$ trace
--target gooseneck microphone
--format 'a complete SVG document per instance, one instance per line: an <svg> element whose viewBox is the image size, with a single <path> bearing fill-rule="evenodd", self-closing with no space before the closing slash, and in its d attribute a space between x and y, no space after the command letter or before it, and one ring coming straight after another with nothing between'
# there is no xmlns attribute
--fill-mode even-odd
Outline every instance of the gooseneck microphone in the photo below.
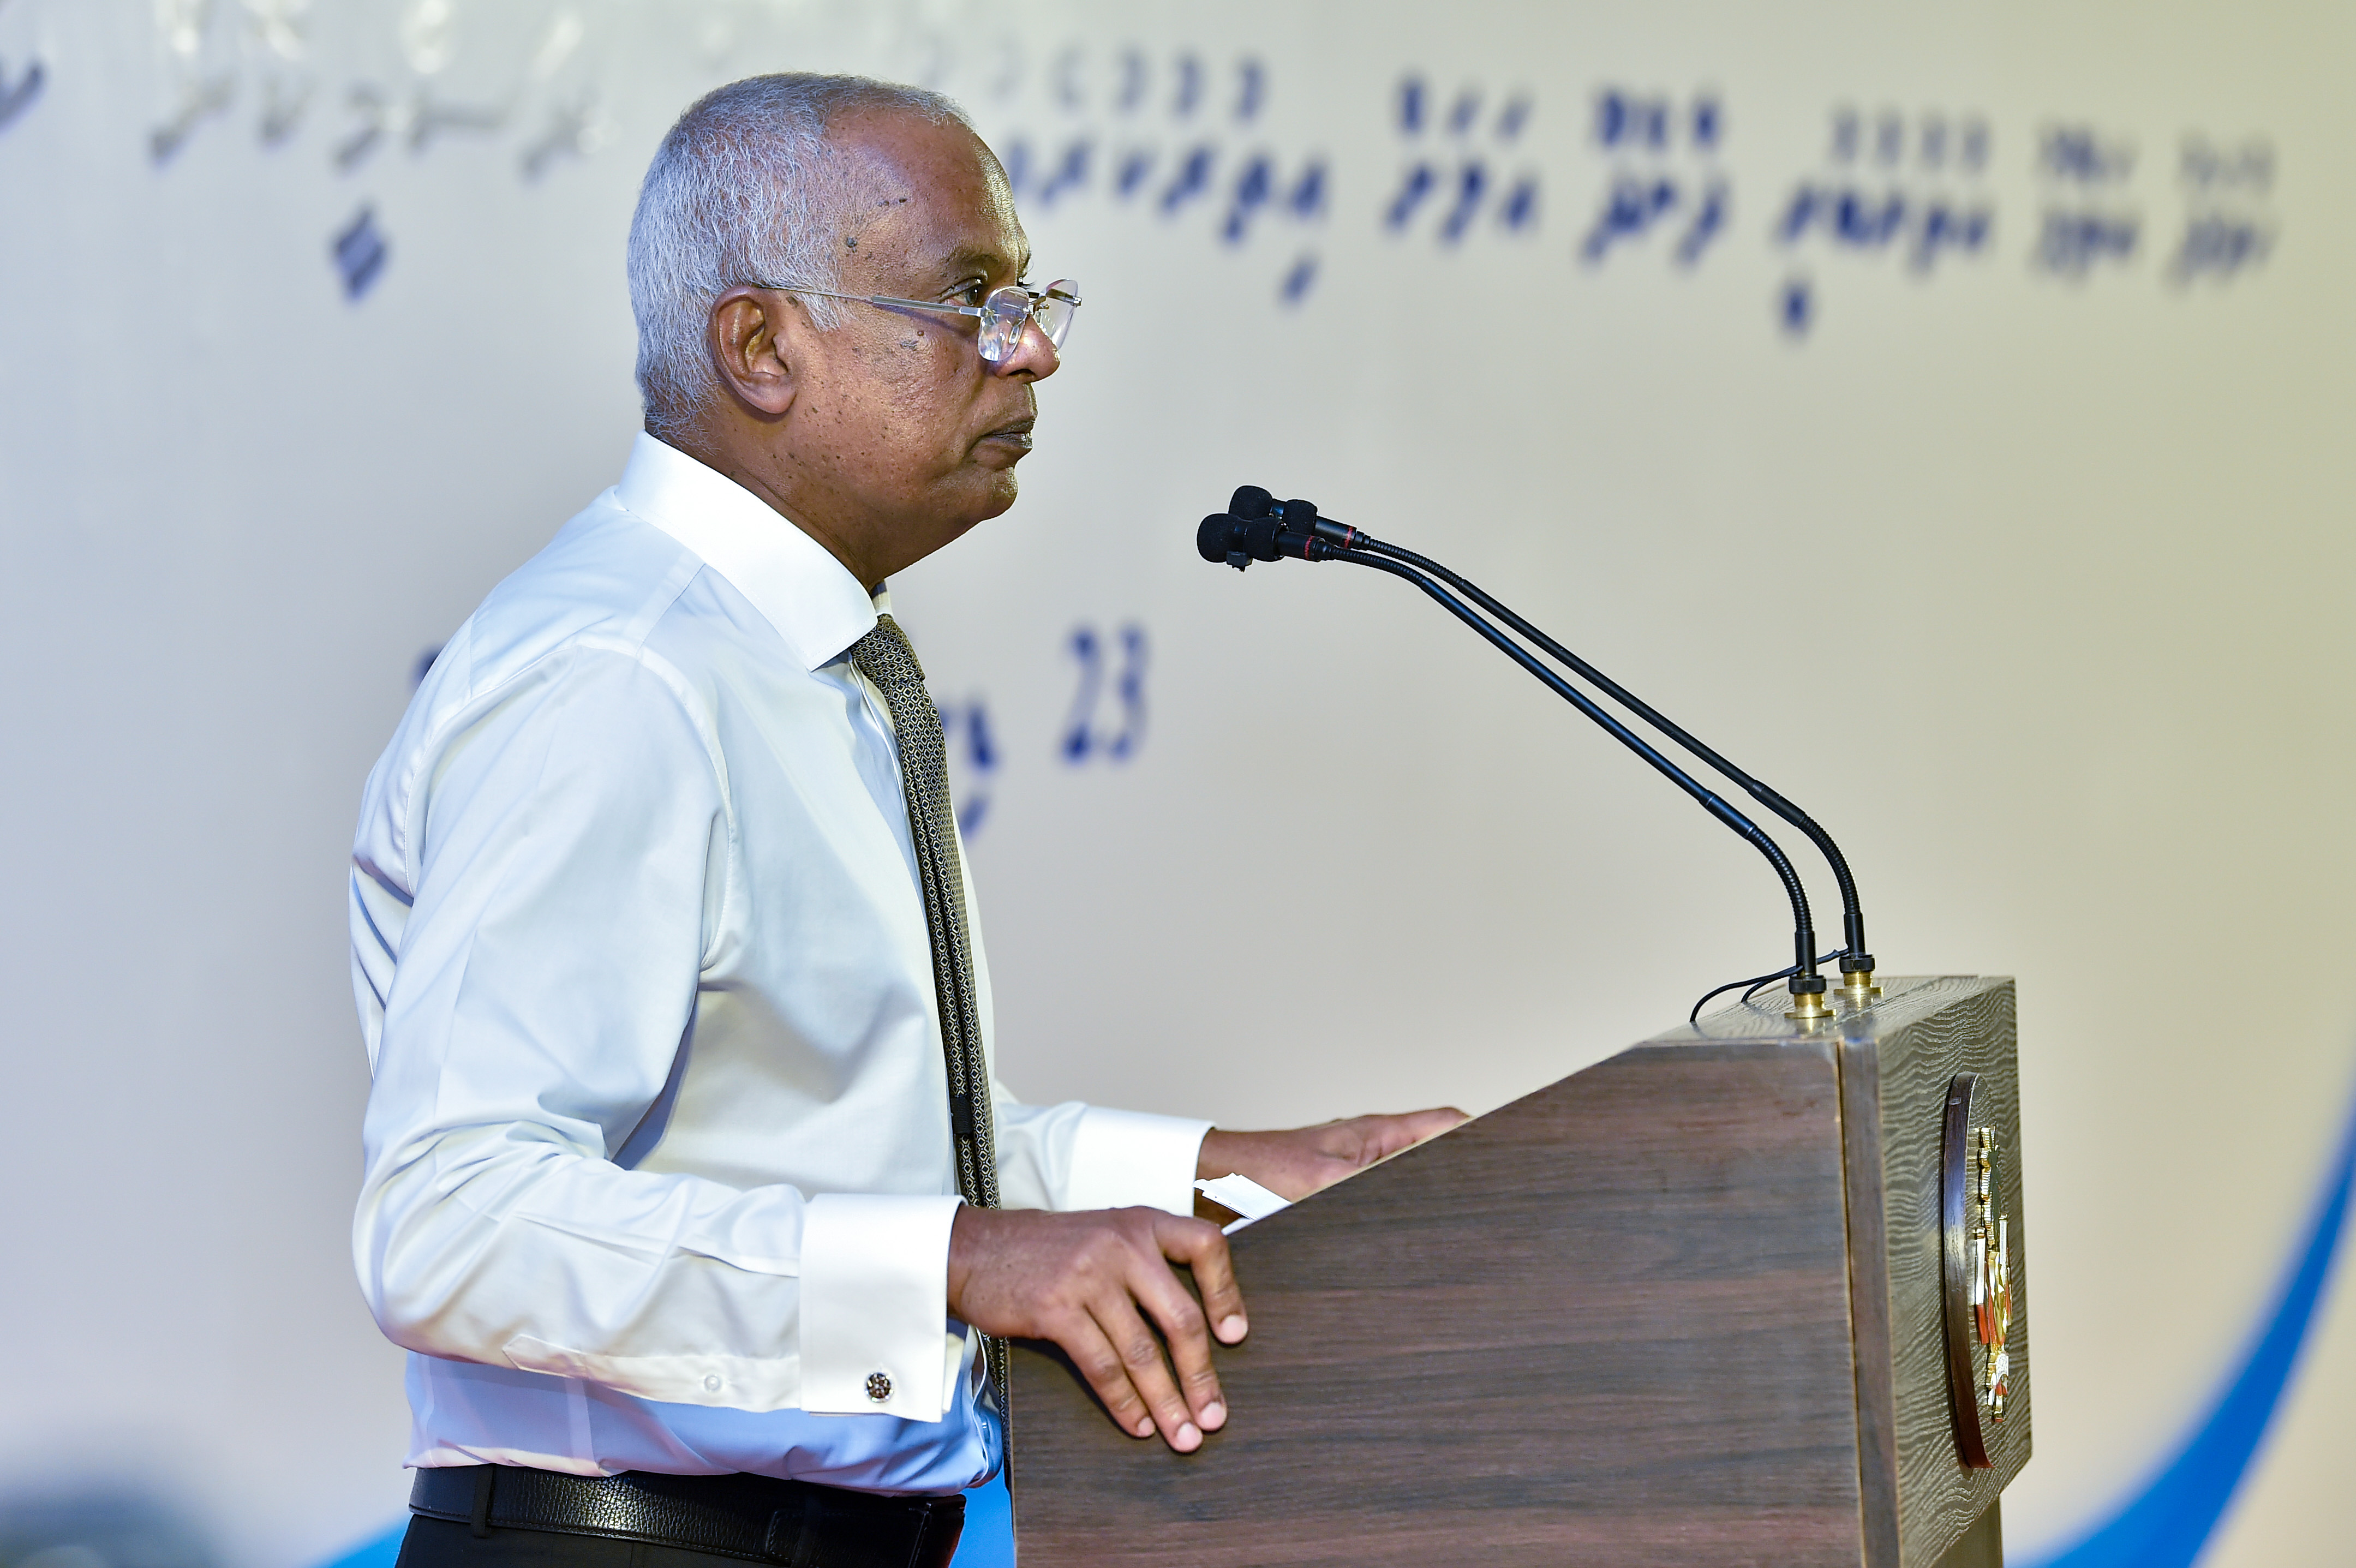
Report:
<svg viewBox="0 0 2356 1568"><path fill-rule="evenodd" d="M1341 560L1385 571L1417 586L1670 780L1769 859L1784 887L1794 912L1795 963L1788 969L1732 986L1757 987L1787 977L1798 1019L1827 1014L1818 964L1837 956L1850 999L1863 1004L1879 991L1871 983L1873 961L1865 945L1863 915L1846 859L1823 828L1772 789L1739 768L1480 588L1446 567L1318 514L1312 502L1280 501L1257 485L1236 491L1228 513L1205 517L1198 529L1197 548L1205 560L1243 569L1255 560ZM1807 835L1832 865L1843 899L1846 946L1818 959L1804 890L1783 851L1757 825L1701 784L1440 585L1442 581L1568 667L1591 682L1663 734Z"/></svg>
<svg viewBox="0 0 2356 1568"><path fill-rule="evenodd" d="M1668 739L1749 794L1769 811L1804 833L1825 858L1837 881L1843 905L1844 951L1838 963L1851 990L1867 991L1875 964L1866 938L1861 905L1847 861L1828 833L1807 814L1472 582L1440 563L1318 516L1311 502L1279 502L1263 487L1239 486L1231 500L1230 514L1241 517L1271 517L1287 525L1356 549L1390 557L1443 581L1568 667L1593 684Z"/></svg>

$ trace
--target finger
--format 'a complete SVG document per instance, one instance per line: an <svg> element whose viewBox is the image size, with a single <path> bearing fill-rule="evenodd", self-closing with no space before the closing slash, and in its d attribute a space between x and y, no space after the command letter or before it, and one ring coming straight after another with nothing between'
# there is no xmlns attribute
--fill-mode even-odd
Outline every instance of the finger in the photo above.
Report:
<svg viewBox="0 0 2356 1568"><path fill-rule="evenodd" d="M1450 1106L1367 1118L1365 1163L1372 1164L1449 1130L1468 1119L1465 1114Z"/></svg>
<svg viewBox="0 0 2356 1568"><path fill-rule="evenodd" d="M1205 1311L1158 1253L1141 1255L1129 1283L1130 1294L1161 1328L1181 1393L1194 1421L1206 1432L1224 1425L1226 1413L1212 1356Z"/></svg>
<svg viewBox="0 0 2356 1568"><path fill-rule="evenodd" d="M1058 1326L1055 1338L1102 1403L1113 1423L1126 1434L1139 1437L1151 1436L1157 1427L1152 1413L1130 1380L1123 1360L1093 1315L1080 1313L1073 1321Z"/></svg>
<svg viewBox="0 0 2356 1568"><path fill-rule="evenodd" d="M1152 1416L1148 1431L1158 1428L1166 1443L1179 1453L1192 1452L1202 1445L1202 1433L1186 1401L1181 1395L1162 1358L1161 1344L1135 1307L1127 1290L1118 1290L1092 1299L1088 1308L1119 1359L1128 1381L1144 1401Z"/></svg>
<svg viewBox="0 0 2356 1568"><path fill-rule="evenodd" d="M1171 1216L1157 1222L1157 1238L1164 1256L1189 1265L1200 1297L1200 1309L1221 1343L1236 1344L1249 1332L1244 1296L1235 1275L1227 1238L1215 1227L1201 1221L1182 1221Z"/></svg>

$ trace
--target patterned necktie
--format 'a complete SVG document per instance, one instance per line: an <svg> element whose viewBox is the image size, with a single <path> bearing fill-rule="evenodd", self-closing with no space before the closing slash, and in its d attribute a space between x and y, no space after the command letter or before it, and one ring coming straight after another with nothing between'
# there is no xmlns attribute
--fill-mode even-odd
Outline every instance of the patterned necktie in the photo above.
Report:
<svg viewBox="0 0 2356 1568"><path fill-rule="evenodd" d="M1000 1207L988 1066L981 1035L967 923L961 862L947 774L944 731L913 648L888 613L851 650L851 662L882 693L894 730L905 802L930 935L959 1192L968 1203L989 1210ZM981 1345L1002 1418L1011 1419L1005 1343L985 1336Z"/></svg>

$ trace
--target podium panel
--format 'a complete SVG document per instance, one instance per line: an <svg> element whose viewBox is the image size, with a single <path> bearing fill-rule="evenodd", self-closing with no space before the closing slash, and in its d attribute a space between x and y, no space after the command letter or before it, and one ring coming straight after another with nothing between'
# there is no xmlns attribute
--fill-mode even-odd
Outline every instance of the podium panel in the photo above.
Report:
<svg viewBox="0 0 2356 1568"><path fill-rule="evenodd" d="M1245 1345L1216 1351L1232 1421L1191 1456L1118 1433L1053 1346L1014 1348L1012 1471L1019 1552L1027 1568L1072 1565L1490 1564L1503 1552L1556 1564L1928 1564L1988 1557L1988 1506L2028 1456L2029 1387L2018 1158L2001 1161L2013 1273L2009 1389L1987 1470L1961 1463L1949 1397L1941 1248L1943 1111L1954 1072L1980 1074L1977 1111L2007 1151L2019 1148L2012 986L2002 978L1894 980L1877 1006L1804 1027L1770 1009L1734 1008L1653 1040L1494 1112L1237 1233L1233 1244L1254 1328Z"/></svg>

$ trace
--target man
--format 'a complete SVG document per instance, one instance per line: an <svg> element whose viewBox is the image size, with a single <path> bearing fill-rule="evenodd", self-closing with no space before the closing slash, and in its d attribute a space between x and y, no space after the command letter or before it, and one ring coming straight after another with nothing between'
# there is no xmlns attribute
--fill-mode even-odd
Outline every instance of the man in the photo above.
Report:
<svg viewBox="0 0 2356 1568"><path fill-rule="evenodd" d="M888 577L1008 507L1077 289L1022 290L1029 252L1000 166L945 99L858 79L777 76L734 84L693 105L665 139L642 187L628 254L647 424L621 479L494 592L444 650L368 784L351 879L356 990L374 1067L355 1260L383 1331L409 1349L416 1509L402 1563L947 1563L968 1488L995 1472L1004 1443L986 1336L1054 1339L1126 1430L1190 1451L1227 1419L1209 1348L1247 1332L1246 1308L1217 1227L1190 1217L1193 1179L1237 1171L1296 1198L1458 1120L1443 1111L1260 1135L1082 1105L1022 1106L990 1076L989 979L942 773L938 721L883 587ZM1199 1308L1171 1262L1192 1267Z"/></svg>

